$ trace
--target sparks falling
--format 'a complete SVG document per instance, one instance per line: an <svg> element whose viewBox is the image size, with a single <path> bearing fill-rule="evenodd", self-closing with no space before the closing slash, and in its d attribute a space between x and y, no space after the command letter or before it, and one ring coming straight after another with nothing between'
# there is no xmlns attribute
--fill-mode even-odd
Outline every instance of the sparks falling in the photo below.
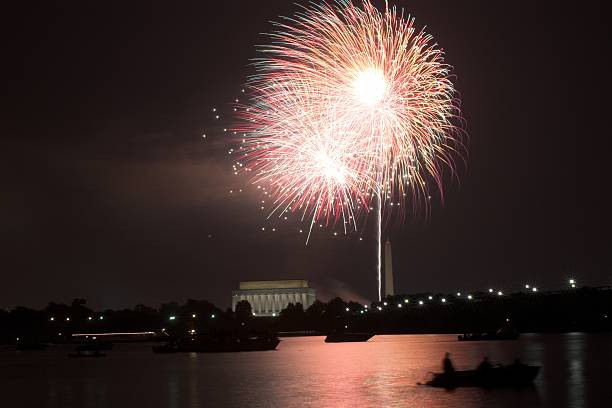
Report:
<svg viewBox="0 0 612 408"><path fill-rule="evenodd" d="M255 73L247 83L251 103L239 107L241 121L237 129L243 136L243 171L249 172L254 183L267 185L274 201L270 216L288 211L296 212L311 225L343 223L345 229L358 227L359 220L370 211L373 200L380 200L379 223L382 212L406 211L407 200L413 206L428 202L430 184L442 192L442 172L445 167L454 172L454 158L461 149L460 130L456 125L460 120L459 104L450 76L450 66L444 62L443 53L426 33L415 29L414 19L393 7L380 12L367 0L358 5L348 0L339 0L333 3L311 4L292 17L275 24L277 30L269 35L270 43L259 48L260 56L254 63Z"/></svg>

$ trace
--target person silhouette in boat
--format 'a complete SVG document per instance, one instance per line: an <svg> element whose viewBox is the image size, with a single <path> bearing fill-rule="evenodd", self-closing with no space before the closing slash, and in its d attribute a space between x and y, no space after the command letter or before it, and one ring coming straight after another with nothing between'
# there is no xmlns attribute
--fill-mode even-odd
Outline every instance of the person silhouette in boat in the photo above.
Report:
<svg viewBox="0 0 612 408"><path fill-rule="evenodd" d="M445 374L454 374L455 370L452 362L450 358L451 354L447 351L443 360L443 369Z"/></svg>
<svg viewBox="0 0 612 408"><path fill-rule="evenodd" d="M489 360L488 356L485 356L479 365L478 364L477 370L480 372L485 372L491 369L492 367L492 365Z"/></svg>

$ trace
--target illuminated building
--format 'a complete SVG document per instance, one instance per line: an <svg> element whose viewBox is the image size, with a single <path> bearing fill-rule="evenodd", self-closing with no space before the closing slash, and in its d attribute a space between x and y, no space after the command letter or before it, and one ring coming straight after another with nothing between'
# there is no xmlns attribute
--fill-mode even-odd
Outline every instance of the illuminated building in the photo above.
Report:
<svg viewBox="0 0 612 408"><path fill-rule="evenodd" d="M315 289L309 287L307 280L279 280L277 281L252 281L240 282L239 289L232 292L232 310L235 311L237 303L243 300L248 301L251 306L253 313L257 316L274 316L278 315L280 311L286 308L289 303L301 303L305 311L316 299Z"/></svg>

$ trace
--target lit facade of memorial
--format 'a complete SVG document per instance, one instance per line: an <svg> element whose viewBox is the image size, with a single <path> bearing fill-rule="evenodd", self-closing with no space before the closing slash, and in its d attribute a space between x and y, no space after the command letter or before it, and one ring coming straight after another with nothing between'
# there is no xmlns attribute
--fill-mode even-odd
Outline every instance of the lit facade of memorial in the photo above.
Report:
<svg viewBox="0 0 612 408"><path fill-rule="evenodd" d="M289 303L302 303L304 310L313 304L316 299L316 294L314 289L309 287L307 280L278 280L274 281L252 281L240 282L239 289L232 292L232 310L235 310L237 303L243 300L248 301L251 306L253 313L257 316L274 316L279 314L281 310L285 309Z"/></svg>

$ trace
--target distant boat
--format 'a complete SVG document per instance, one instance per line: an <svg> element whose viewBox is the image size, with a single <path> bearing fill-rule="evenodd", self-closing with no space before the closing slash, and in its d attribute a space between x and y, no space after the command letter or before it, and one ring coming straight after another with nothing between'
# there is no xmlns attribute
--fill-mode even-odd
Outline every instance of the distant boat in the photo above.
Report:
<svg viewBox="0 0 612 408"><path fill-rule="evenodd" d="M153 353L165 354L170 353L174 353L179 351L178 347L175 342L171 342L161 345L152 346Z"/></svg>
<svg viewBox="0 0 612 408"><path fill-rule="evenodd" d="M44 350L48 348L48 344L40 342L32 341L21 341L17 343L16 349L19 351L37 351Z"/></svg>
<svg viewBox="0 0 612 408"><path fill-rule="evenodd" d="M75 349L75 351L93 351L108 350L112 350L113 346L113 342L102 341L104 342L91 342L78 345Z"/></svg>
<svg viewBox="0 0 612 408"><path fill-rule="evenodd" d="M342 332L338 332L336 333L332 333L328 335L325 339L326 343L353 342L366 342L375 335L371 333L364 333Z"/></svg>
<svg viewBox="0 0 612 408"><path fill-rule="evenodd" d="M540 367L521 364L512 364L514 365L505 366L483 370L477 370L457 371L453 373L435 373L431 381L424 384L433 387L437 387L450 389L458 387L480 387L487 388L510 387L518 387L530 385L538 374Z"/></svg>
<svg viewBox="0 0 612 408"><path fill-rule="evenodd" d="M516 340L519 338L520 334L516 332L511 333L473 333L458 335L458 341L474 341L497 340Z"/></svg>
<svg viewBox="0 0 612 408"><path fill-rule="evenodd" d="M159 346L153 346L153 352L158 353L191 352L203 352L208 353L231 352L267 351L276 349L280 341L277 336L263 335L238 336L233 335L231 336L196 336L185 338Z"/></svg>
<svg viewBox="0 0 612 408"><path fill-rule="evenodd" d="M75 353L68 354L69 359L70 358L95 358L106 357L106 354L100 352L100 351L96 350L94 351L90 350L88 351L78 351Z"/></svg>
<svg viewBox="0 0 612 408"><path fill-rule="evenodd" d="M458 341L473 341L496 340L517 340L520 335L518 331L507 321L504 325L495 332L491 333L473 333L458 335Z"/></svg>

